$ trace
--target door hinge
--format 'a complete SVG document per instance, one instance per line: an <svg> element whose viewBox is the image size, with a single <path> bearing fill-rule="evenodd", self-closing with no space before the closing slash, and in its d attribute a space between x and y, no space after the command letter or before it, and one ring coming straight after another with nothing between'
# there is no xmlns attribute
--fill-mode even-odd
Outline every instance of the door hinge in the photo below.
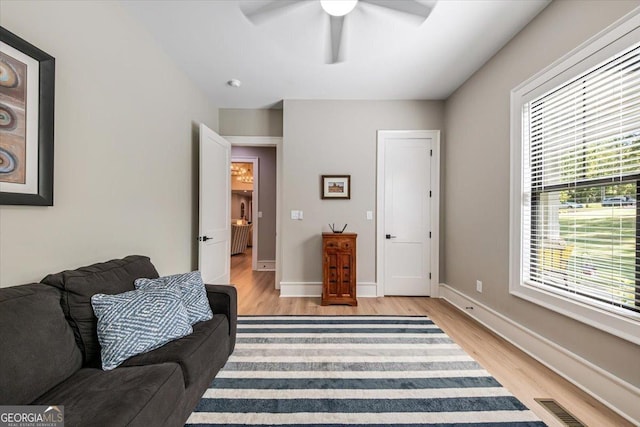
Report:
<svg viewBox="0 0 640 427"><path fill-rule="evenodd" d="M429 279L433 278L432 277L431 273L429 273Z"/></svg>
<svg viewBox="0 0 640 427"><path fill-rule="evenodd" d="M430 199L432 196L432 192L430 189L429 194Z"/></svg>
<svg viewBox="0 0 640 427"><path fill-rule="evenodd" d="M429 238L433 237L432 236L432 232L429 232Z"/></svg>
<svg viewBox="0 0 640 427"><path fill-rule="evenodd" d="M433 154L433 150L430 150L430 156L434 155Z"/></svg>

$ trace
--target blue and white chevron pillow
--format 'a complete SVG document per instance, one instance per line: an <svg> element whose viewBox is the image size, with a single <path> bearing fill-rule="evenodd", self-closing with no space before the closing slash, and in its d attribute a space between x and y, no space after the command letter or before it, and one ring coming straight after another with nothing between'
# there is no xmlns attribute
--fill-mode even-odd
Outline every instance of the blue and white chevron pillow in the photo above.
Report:
<svg viewBox="0 0 640 427"><path fill-rule="evenodd" d="M206 289L199 271L194 271L187 273L161 277L156 279L148 279L144 278L136 279L134 282L136 289L143 289L169 287L176 287L180 290L182 301L187 311L191 325L203 321L210 320L213 315L207 297Z"/></svg>
<svg viewBox="0 0 640 427"><path fill-rule="evenodd" d="M191 334L193 330L188 320L188 314L182 302L180 292L174 288L154 288L130 291L114 295L96 294L91 297L91 303L97 319L97 334L101 348L102 370L110 370L115 368L128 358L157 348L171 341L182 337Z"/></svg>

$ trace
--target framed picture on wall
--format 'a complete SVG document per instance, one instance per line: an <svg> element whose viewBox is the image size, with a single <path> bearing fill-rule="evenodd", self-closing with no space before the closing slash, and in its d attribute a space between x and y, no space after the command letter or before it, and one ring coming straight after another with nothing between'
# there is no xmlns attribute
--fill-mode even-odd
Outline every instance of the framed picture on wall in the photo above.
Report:
<svg viewBox="0 0 640 427"><path fill-rule="evenodd" d="M350 199L351 190L350 175L322 175L322 186L321 199Z"/></svg>
<svg viewBox="0 0 640 427"><path fill-rule="evenodd" d="M53 173L55 58L0 26L0 205L30 205L53 206Z"/></svg>

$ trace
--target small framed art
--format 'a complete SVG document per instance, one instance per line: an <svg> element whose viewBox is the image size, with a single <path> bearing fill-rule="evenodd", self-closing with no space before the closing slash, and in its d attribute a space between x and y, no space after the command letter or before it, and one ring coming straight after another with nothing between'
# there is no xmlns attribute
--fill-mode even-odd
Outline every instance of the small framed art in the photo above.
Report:
<svg viewBox="0 0 640 427"><path fill-rule="evenodd" d="M351 191L350 175L322 175L321 182L322 186L321 199L350 199Z"/></svg>

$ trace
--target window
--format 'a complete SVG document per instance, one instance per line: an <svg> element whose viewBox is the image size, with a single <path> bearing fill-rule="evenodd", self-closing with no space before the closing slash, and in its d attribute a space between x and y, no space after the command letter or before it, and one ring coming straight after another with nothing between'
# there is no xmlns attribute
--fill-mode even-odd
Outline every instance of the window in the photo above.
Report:
<svg viewBox="0 0 640 427"><path fill-rule="evenodd" d="M512 97L512 147L519 157L512 159L512 251L511 292L634 341L640 342L640 194L640 34L637 16L621 24L514 91Z"/></svg>

